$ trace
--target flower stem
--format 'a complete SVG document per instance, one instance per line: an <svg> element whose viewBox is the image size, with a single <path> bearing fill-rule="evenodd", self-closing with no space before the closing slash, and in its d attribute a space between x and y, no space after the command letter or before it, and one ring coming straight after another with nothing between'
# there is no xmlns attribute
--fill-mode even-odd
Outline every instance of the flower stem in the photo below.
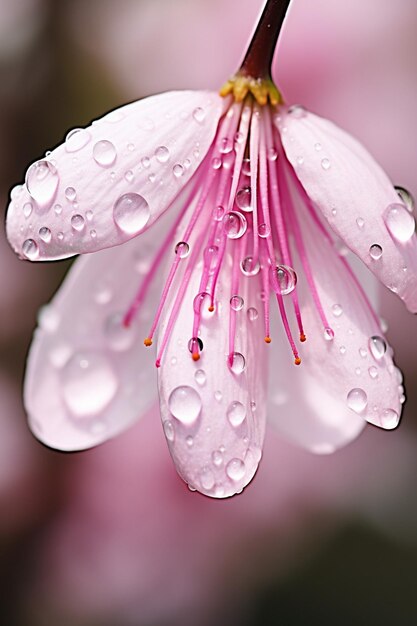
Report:
<svg viewBox="0 0 417 626"><path fill-rule="evenodd" d="M251 41L238 74L245 76L249 76L255 79L264 79L271 78L271 68L273 56L279 35L291 0L267 0L265 7Z"/></svg>

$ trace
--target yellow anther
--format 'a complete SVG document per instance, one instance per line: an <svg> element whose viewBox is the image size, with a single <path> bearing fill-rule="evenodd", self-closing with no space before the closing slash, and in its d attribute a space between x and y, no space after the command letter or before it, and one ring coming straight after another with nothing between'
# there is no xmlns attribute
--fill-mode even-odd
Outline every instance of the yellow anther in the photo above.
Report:
<svg viewBox="0 0 417 626"><path fill-rule="evenodd" d="M146 347L150 347L152 344L153 343L151 338L147 337L149 338L145 338L144 343L144 344Z"/></svg>
<svg viewBox="0 0 417 626"><path fill-rule="evenodd" d="M279 91L276 86L270 78L259 79L255 79L249 76L237 74L227 81L222 87L219 92L223 98L231 94L236 102L242 102L248 94L251 94L260 106L264 106L269 103L273 106L283 103L283 99Z"/></svg>
<svg viewBox="0 0 417 626"><path fill-rule="evenodd" d="M265 343L270 344L272 340L271 341L271 337L267 336L264 339Z"/></svg>

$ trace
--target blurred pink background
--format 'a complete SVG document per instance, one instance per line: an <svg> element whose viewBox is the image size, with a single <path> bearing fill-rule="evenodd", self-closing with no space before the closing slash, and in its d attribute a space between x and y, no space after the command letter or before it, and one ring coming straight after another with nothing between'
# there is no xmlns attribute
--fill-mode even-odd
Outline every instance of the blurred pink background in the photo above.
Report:
<svg viewBox="0 0 417 626"><path fill-rule="evenodd" d="M123 436L96 449L71 455L50 451L34 440L27 429L21 396L25 357L39 308L55 291L71 262L31 266L15 258L2 235L0 239L0 515L0 612L8 625L141 626L235 624L369 624L406 626L417 623L417 604L414 581L417 564L417 510L414 487L417 476L417 322L391 294L381 290L382 315L387 321L398 365L403 369L408 400L399 429L390 433L368 427L363 437L332 457L314 457L278 439L271 428L267 433L264 459L253 483L239 496L229 501L212 501L186 489L174 471L155 410ZM10 186L22 180L27 164L63 139L68 128L79 126L126 101L173 88L218 88L239 64L263 0L0 0L0 194L4 208ZM400 184L417 196L417 5L415 0L349 0L293 0L274 67L275 77L288 102L298 102L331 119L359 138L383 165L395 184Z"/></svg>

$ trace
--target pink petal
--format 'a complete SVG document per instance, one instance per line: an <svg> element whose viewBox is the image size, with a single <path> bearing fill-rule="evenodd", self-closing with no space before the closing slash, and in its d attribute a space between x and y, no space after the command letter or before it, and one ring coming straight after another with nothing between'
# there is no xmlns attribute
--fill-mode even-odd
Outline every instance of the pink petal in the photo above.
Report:
<svg viewBox="0 0 417 626"><path fill-rule="evenodd" d="M224 498L239 492L251 481L258 467L264 437L266 414L266 356L261 323L249 322L246 309L258 303L259 286L256 280L246 278L239 291L246 305L238 314L235 350L245 356L245 368L242 373L233 374L228 367L229 339L230 284L231 262L225 259L216 292L216 310L212 315L207 312L208 303L203 303L203 318L201 332L203 346L200 361L194 362L188 349L188 341L192 335L193 321L193 300L198 291L201 268L197 265L192 277L159 371L159 384L161 415L168 445L178 472L191 488L213 497ZM160 335L160 339L168 322L165 316Z"/></svg>
<svg viewBox="0 0 417 626"><path fill-rule="evenodd" d="M224 106L224 100L215 93L184 91L165 93L138 101L115 110L93 123L90 127L69 133L65 142L40 161L30 166L26 175L26 185L13 189L7 217L7 233L10 243L18 254L30 260L48 260L68 257L78 253L91 252L123 243L147 229L170 205L195 172L210 147Z"/></svg>
<svg viewBox="0 0 417 626"><path fill-rule="evenodd" d="M384 284L401 297L410 311L417 312L417 240L414 230L414 219L402 203L390 181L380 167L357 141L330 122L308 112L290 109L277 118L276 122L280 130L285 151L307 193L332 228ZM378 254L379 248L373 246L380 246L383 255Z"/></svg>
<svg viewBox="0 0 417 626"><path fill-rule="evenodd" d="M90 447L116 435L138 419L156 400L156 377L153 354L142 345L147 334L160 289L156 281L151 285L145 305L140 309L129 328L123 326L122 320L153 261L155 243L161 240L167 225L165 217L152 230L124 245L78 259L52 303L41 311L39 322L29 356L25 386L25 402L31 428L36 436L49 446L64 450L72 450Z"/></svg>
<svg viewBox="0 0 417 626"><path fill-rule="evenodd" d="M346 267L344 259L336 251L330 237L326 239L305 208L298 207L298 216L308 257L321 303L326 314L329 325L334 332L334 339L326 340L323 326L302 272L298 273L302 315L307 338L300 351L302 362L299 368L287 368L285 374L275 374L283 371L282 353L273 336L274 350L271 368L271 399L268 415L281 432L295 442L317 453L329 453L352 440L359 434L366 422L388 429L394 428L398 423L401 412L400 372L393 364L391 348L383 349L387 344L377 320L352 274ZM380 338L372 342L372 337Z"/></svg>

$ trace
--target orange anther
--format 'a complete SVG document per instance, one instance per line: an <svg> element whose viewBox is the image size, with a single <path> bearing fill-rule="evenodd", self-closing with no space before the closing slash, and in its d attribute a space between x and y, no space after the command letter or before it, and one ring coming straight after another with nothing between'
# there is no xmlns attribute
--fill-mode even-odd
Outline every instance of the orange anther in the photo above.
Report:
<svg viewBox="0 0 417 626"><path fill-rule="evenodd" d="M208 311L210 312L214 312L214 307L215 306L211 305L208 307Z"/></svg>
<svg viewBox="0 0 417 626"><path fill-rule="evenodd" d="M152 344L153 343L151 338L147 337L149 338L145 338L144 343L144 344L146 347L150 347Z"/></svg>
<svg viewBox="0 0 417 626"><path fill-rule="evenodd" d="M272 340L271 339L269 336L266 336L264 339L265 343L270 344Z"/></svg>
<svg viewBox="0 0 417 626"><path fill-rule="evenodd" d="M200 359L200 355L198 353L194 353L192 354L192 358L194 361L198 361Z"/></svg>
<svg viewBox="0 0 417 626"><path fill-rule="evenodd" d="M306 336L303 332L301 335L300 333L300 342L305 342L306 340Z"/></svg>
<svg viewBox="0 0 417 626"><path fill-rule="evenodd" d="M295 359L295 365L300 365L301 363L301 358L297 356Z"/></svg>

